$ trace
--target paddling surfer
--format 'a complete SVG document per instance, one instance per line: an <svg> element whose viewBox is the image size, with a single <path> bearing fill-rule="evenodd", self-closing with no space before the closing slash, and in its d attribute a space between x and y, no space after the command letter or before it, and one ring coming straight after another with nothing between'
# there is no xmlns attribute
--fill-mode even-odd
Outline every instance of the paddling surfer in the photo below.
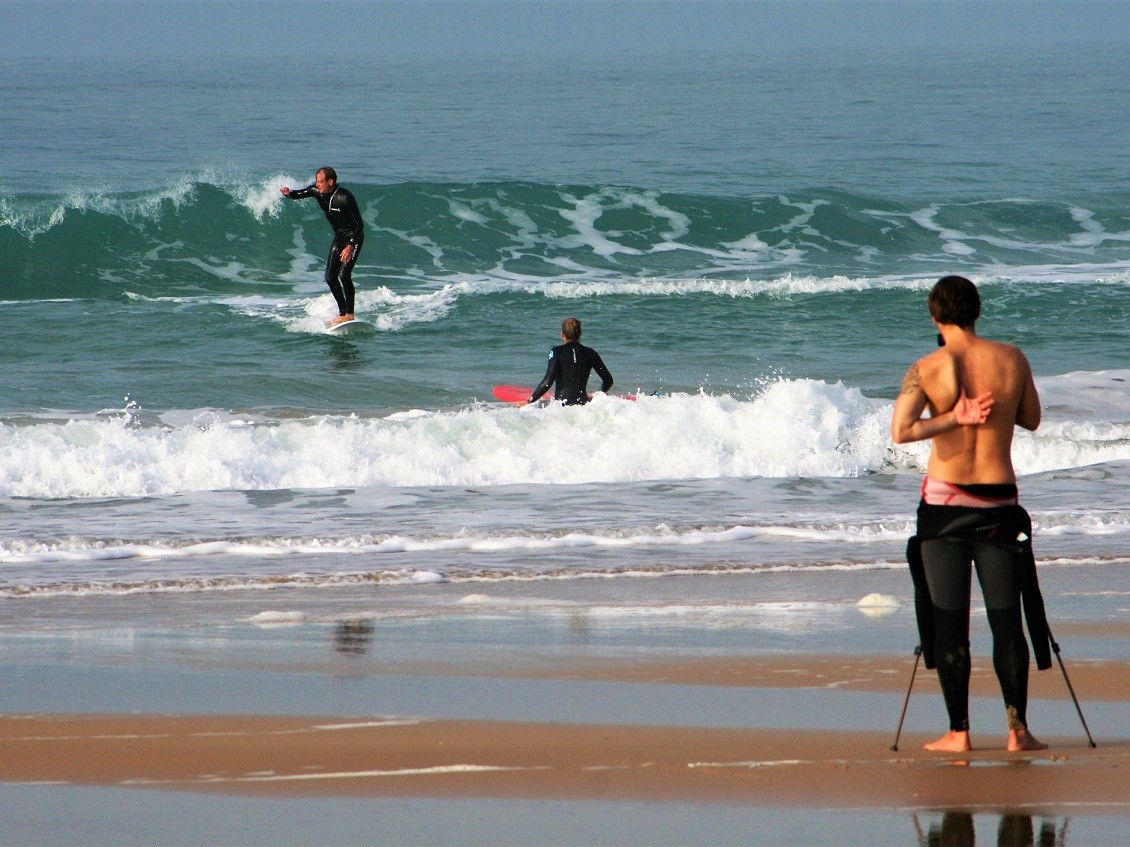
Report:
<svg viewBox="0 0 1130 847"><path fill-rule="evenodd" d="M1026 720L1029 653L1022 626L1021 597L1028 616L1034 577L1025 585L1023 550L1030 556L1030 519L1020 507L1010 450L1016 425L1035 431L1041 420L1041 407L1029 363L1018 347L979 337L974 330L981 306L977 287L964 277L946 276L934 286L927 301L942 347L918 360L907 371L893 409L891 432L895 444L931 439L932 445L918 513L917 552L932 608L933 652L950 722L949 732L925 746L926 750L961 752L972 749L968 723L969 639L971 563L975 564L993 636L993 660L1006 708L1009 751L1045 749L1028 730ZM1029 627L1035 645L1037 636L1029 615ZM1042 665L1041 646L1036 654Z"/></svg>
<svg viewBox="0 0 1130 847"><path fill-rule="evenodd" d="M555 385L555 400L562 401L564 405L575 405L588 403L587 384L591 372L595 370L602 380L601 391L606 392L613 386L613 377L596 351L580 343L582 329L580 320L569 316L562 323L561 338L564 343L552 348L545 376L530 396L528 403L534 403L546 393L551 385Z"/></svg>
<svg viewBox="0 0 1130 847"><path fill-rule="evenodd" d="M325 280L339 308L339 315L326 322L328 327L354 319L355 288L352 281L352 272L364 242L364 224L358 205L352 193L337 183L337 174L332 167L324 167L317 170L314 183L302 189L293 190L286 185L280 189L282 195L289 199L303 199L314 196L335 233L326 263Z"/></svg>

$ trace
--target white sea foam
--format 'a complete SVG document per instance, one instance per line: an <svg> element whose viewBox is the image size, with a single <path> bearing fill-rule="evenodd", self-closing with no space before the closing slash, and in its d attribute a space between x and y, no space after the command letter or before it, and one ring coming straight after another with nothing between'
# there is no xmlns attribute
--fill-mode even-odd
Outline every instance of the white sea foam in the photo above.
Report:
<svg viewBox="0 0 1130 847"><path fill-rule="evenodd" d="M887 595L877 593L873 593L865 596L858 601L856 605L860 608L897 608L900 604L897 598Z"/></svg>
<svg viewBox="0 0 1130 847"><path fill-rule="evenodd" d="M0 424L0 497L90 497L164 495L189 491L299 489L324 487L547 484L734 477L855 477L893 468L924 469L926 445L891 446L888 433L890 401L868 398L852 387L809 380L779 380L748 399L703 395L642 396L634 403L600 395L585 408L477 406L453 411L416 411L379 418L327 416L271 421L198 413L165 417L165 426L140 426L134 417L47 419L28 425ZM1084 421L1051 421L1035 433L1019 432L1013 454L1020 474L1130 459L1130 422ZM1089 374L1067 382L1075 387L1094 380ZM1121 413L1117 398L1106 409Z"/></svg>
<svg viewBox="0 0 1130 847"><path fill-rule="evenodd" d="M131 195L118 195L95 190L88 190L40 201L23 201L18 208L7 198L0 198L0 227L10 227L30 241L63 223L69 215L93 212L133 223L155 219L167 203L178 209L193 199L197 182L187 176L162 188Z"/></svg>
<svg viewBox="0 0 1130 847"><path fill-rule="evenodd" d="M239 185L232 189L232 195L236 201L248 209L257 220L262 221L264 217L277 217L285 201L279 190L286 185L295 189L307 184L283 174L278 174L258 184L248 185Z"/></svg>
<svg viewBox="0 0 1130 847"><path fill-rule="evenodd" d="M461 533L428 537L401 535L372 535L335 537L288 537L223 540L177 544L157 542L116 544L79 537L48 541L26 541L18 539L0 541L0 564L45 564L55 562L105 562L130 559L147 560L205 558L219 556L260 559L292 556L337 558L344 554L363 558L408 553L506 553L555 550L672 548L721 545L758 539L786 539L854 545L870 545L877 541L903 539L910 529L909 523L847 525L813 525L737 526L729 528L689 528L678 532L662 525L650 531L628 532L619 531L510 534ZM443 581L445 575L429 570L415 570L405 573L402 580L420 584ZM266 612L253 622L271 625L293 622L283 612L281 618ZM1082 532L1106 533L1109 527L1076 526Z"/></svg>
<svg viewBox="0 0 1130 847"><path fill-rule="evenodd" d="M864 615L874 618L880 618L894 613L901 607L898 599L894 597L877 593L873 593L865 596L857 602L856 607Z"/></svg>
<svg viewBox="0 0 1130 847"><path fill-rule="evenodd" d="M927 290L936 279L915 274L820 275L782 269L792 263L780 255L773 262L779 272L756 279L749 273L760 266L758 245L746 238L721 251L689 246L670 240L657 250L679 249L711 254L712 276L672 277L637 275L583 266L566 257L543 257L562 271L553 278L512 272L501 265L480 273L436 273L427 277L411 274L399 291L377 281L364 279L365 269L358 269L357 311L383 331L396 332L417 324L440 322L449 316L462 300L499 294L540 295L553 300L573 300L597 297L638 296L677 298L696 295L732 299L770 298L883 290ZM297 231L290 271L274 278L289 282L292 291L282 296L234 295L145 296L126 291L131 299L206 305L223 305L250 317L280 324L292 333L324 334L324 321L338 310L323 282L323 258L310 254ZM1010 266L1008 271L967 272L979 284L1036 284L1055 285L1079 283L1128 284L1130 273L1126 263L1100 264L1077 263L1070 265ZM262 273L238 260L220 262L196 257L163 259L189 264L223 282L239 284L257 280ZM397 234L440 259L443 249L417 235Z"/></svg>
<svg viewBox="0 0 1130 847"><path fill-rule="evenodd" d="M306 622L306 613L296 612L264 611L253 616L248 620L252 623L264 628L298 625Z"/></svg>
<svg viewBox="0 0 1130 847"><path fill-rule="evenodd" d="M800 632L808 630L815 624L827 625L841 618L847 607L845 603L808 601L773 601L753 603L671 603L648 605L625 604L616 606L606 605L592 605L584 608L586 625L592 629L615 629L623 626L663 628L684 626L688 624L719 630L738 630L749 629L776 632ZM561 613L571 618L577 614L577 610L563 609Z"/></svg>
<svg viewBox="0 0 1130 847"><path fill-rule="evenodd" d="M519 767L466 764L385 770L352 771L273 775L249 775L241 777L225 778L217 777L201 781L212 782L284 782L315 781L370 778L457 774L468 774L545 769L539 766Z"/></svg>
<svg viewBox="0 0 1130 847"><path fill-rule="evenodd" d="M943 251L954 255L972 256L977 253L976 243L1001 250L1047 253L1057 251L1086 255L1106 241L1123 242L1130 240L1130 232L1108 233L1095 219L1091 211L1077 207L1067 208L1068 213L1080 228L1077 232L1069 234L1065 240L1042 242L1029 241L980 229L968 232L945 225L938 220L943 207L938 204L933 204L908 215L909 219L926 231L934 233L943 243ZM1028 205L1028 201L1017 199L1006 202L1019 206Z"/></svg>
<svg viewBox="0 0 1130 847"><path fill-rule="evenodd" d="M288 588L304 589L418 585L421 572L407 568L350 572L246 575L186 576L171 568L158 577L139 576L135 579L110 579L97 566L73 570L63 582L38 580L0 588L0 598L101 597L123 597L157 594L242 594ZM434 571L422 572L429 580L457 584L494 584L524 582L564 582L596 580L651 579L674 576L726 576L897 570L905 569L905 561L826 565L798 564L763 566L738 564L700 568L658 565L629 569L562 568L544 571L534 562L507 569L485 568L451 568L441 575ZM536 611L571 616L576 607L558 600L544 604L519 603L485 595L472 595L472 601L458 604L460 608L479 608L495 614ZM641 617L686 618L676 611L655 616L632 607L605 607L594 619L614 625L617 620ZM807 611L797 605L786 613L766 607L761 610L763 628L780 629L776 621L791 625L803 619L798 613ZM716 626L743 625L749 614L709 614ZM806 618L825 617L835 607L829 605L810 609ZM381 612L381 617L412 617L420 612ZM1087 561L1083 564L1125 564L1121 559L1110 562ZM1056 564L1079 564L1074 559ZM690 616L700 620L704 615L698 612ZM307 622L326 622L308 618ZM0 554L0 563L8 563Z"/></svg>
<svg viewBox="0 0 1130 847"><path fill-rule="evenodd" d="M659 193L652 191L627 191L615 189L607 189L581 198L566 194L562 199L571 207L560 211L561 216L574 225L575 233L560 240L560 245L567 248L588 247L596 254L606 258L614 258L617 254L640 255L645 252L659 252L686 247L677 243L677 239L689 232L691 223L687 216L665 206L658 201ZM660 242L647 250L629 247L617 242L612 235L601 231L597 224L598 219L608 211L618 211L637 208L668 224L668 228L660 234Z"/></svg>
<svg viewBox="0 0 1130 847"><path fill-rule="evenodd" d="M389 717L372 720L330 724L317 724L313 728L320 731L337 731L384 727L419 725L425 722L426 718L418 717Z"/></svg>
<svg viewBox="0 0 1130 847"><path fill-rule="evenodd" d="M933 277L889 275L861 276L799 274L790 272L763 279L739 278L678 278L606 276L559 259L564 272L559 279L547 279L494 271L489 274L461 275L434 288L399 293L384 285L362 286L357 295L357 311L383 331L399 331L416 324L440 322L451 314L461 300L503 293L533 294L556 300L622 296L677 297L700 295L731 299L743 299L895 289L926 290L934 281ZM322 285L320 261L306 257L297 263L301 269L290 276L299 298L195 298L197 302L226 304L249 316L280 323L293 333L323 333L325 319L336 313L336 303ZM1024 273L970 275L979 284L1016 282L1058 284L1069 281L1125 283L1130 281L1130 269L1107 265L1082 269L1075 265L1069 272L1054 266L1027 269ZM220 267L197 263L208 273L228 281L242 281L251 271L237 262Z"/></svg>
<svg viewBox="0 0 1130 847"><path fill-rule="evenodd" d="M460 297L470 291L465 284L451 284L434 291L411 294L398 294L384 285L357 293L356 310L361 316L375 325L379 331L399 331L412 324L438 322L450 313ZM317 292L290 299L256 296L192 298L195 302L225 305L237 312L256 319L270 321L281 325L291 332L306 334L321 334L326 332L325 320L337 313L337 307L331 295L323 289L319 278ZM210 268L211 273L240 275L245 269L233 266L228 268Z"/></svg>
<svg viewBox="0 0 1130 847"><path fill-rule="evenodd" d="M135 427L128 418L0 427L0 495L70 497L163 494L194 490L235 490L380 485L478 485L524 483L566 483L731 476L856 476L883 467L889 449L884 420L887 406L843 385L799 381L774 383L752 400L696 395L642 397L635 404L602 395L586 408L475 408L372 419L327 416L250 426L222 421L181 427ZM322 446L332 441L338 448L328 454Z"/></svg>
<svg viewBox="0 0 1130 847"><path fill-rule="evenodd" d="M194 780L197 784L296 782L320 781L455 774L466 774L543 769L537 766L525 767L491 766L468 764L418 768L289 774L276 774L271 772L251 773L240 776L207 776ZM128 786L158 786L172 782L168 780L141 778L124 780L121 784ZM183 780L177 780L177 784L183 784Z"/></svg>
<svg viewBox="0 0 1130 847"><path fill-rule="evenodd" d="M727 762L692 762L687 764L687 768L735 768L752 769L807 764L811 760L790 759L792 760L742 760Z"/></svg>

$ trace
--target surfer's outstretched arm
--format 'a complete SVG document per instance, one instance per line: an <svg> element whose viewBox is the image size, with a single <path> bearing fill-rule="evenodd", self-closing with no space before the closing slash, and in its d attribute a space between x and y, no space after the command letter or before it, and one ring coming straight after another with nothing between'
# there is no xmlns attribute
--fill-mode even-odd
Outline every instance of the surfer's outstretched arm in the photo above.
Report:
<svg viewBox="0 0 1130 847"><path fill-rule="evenodd" d="M288 186L285 186L280 189L280 193L285 197L289 199L304 199L312 195L315 190L315 185L311 184L303 188L297 189L292 189Z"/></svg>

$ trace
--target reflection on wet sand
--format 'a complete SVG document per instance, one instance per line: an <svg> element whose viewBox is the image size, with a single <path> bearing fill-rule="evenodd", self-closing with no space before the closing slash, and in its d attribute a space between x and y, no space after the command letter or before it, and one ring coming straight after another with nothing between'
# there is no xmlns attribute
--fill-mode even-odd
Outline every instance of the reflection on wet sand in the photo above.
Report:
<svg viewBox="0 0 1130 847"><path fill-rule="evenodd" d="M1069 818L1063 818L1057 829L1057 819L1041 819L1037 830L1032 815L1014 813L1002 814L997 828L995 847L1065 847ZM976 847L975 819L969 811L951 810L944 813L940 820L931 822L924 833L918 815L913 816L919 847ZM983 845L995 842L982 841Z"/></svg>
<svg viewBox="0 0 1130 847"><path fill-rule="evenodd" d="M334 631L334 649L340 652L355 655L363 655L368 651L374 629L373 624L367 620L360 619L356 620L346 620L338 623Z"/></svg>

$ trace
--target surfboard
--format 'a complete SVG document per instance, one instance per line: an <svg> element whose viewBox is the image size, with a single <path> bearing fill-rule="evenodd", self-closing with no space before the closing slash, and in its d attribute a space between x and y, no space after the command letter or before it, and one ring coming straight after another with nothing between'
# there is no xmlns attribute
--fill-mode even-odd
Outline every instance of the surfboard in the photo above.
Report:
<svg viewBox="0 0 1130 847"><path fill-rule="evenodd" d="M493 396L499 401L524 405L533 392L533 388L514 385L496 385L492 390Z"/></svg>
<svg viewBox="0 0 1130 847"><path fill-rule="evenodd" d="M525 405L534 390L529 387L514 385L496 385L492 390L493 397L501 401L521 405ZM636 401L636 395L611 395L622 399Z"/></svg>
<svg viewBox="0 0 1130 847"><path fill-rule="evenodd" d="M375 325L366 321L356 319L336 324L327 328L327 332L336 335L368 334L376 331Z"/></svg>

